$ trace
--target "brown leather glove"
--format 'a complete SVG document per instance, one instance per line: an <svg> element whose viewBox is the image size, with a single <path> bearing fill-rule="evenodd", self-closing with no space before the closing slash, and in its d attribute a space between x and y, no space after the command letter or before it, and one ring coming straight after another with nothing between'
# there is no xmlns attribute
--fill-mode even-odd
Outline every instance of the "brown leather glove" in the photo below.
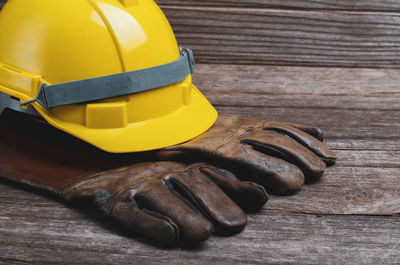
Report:
<svg viewBox="0 0 400 265"><path fill-rule="evenodd" d="M273 190L283 193L298 191L304 180L303 174L296 164L309 176L319 177L325 169L325 162L333 163L336 157L322 142L322 133L316 128L293 124L271 122L255 119L241 118L231 115L221 115L215 125L206 133L187 143L166 149L148 153L119 155L105 153L93 147L40 122L29 120L12 112L2 115L0 129L1 142L0 147L0 175L9 179L41 188L57 194L67 200L89 197L94 199L96 204L105 213L111 216L129 228L161 242L168 244L181 240L193 243L199 242L209 237L215 227L218 232L231 233L242 230L247 219L237 204L244 210L253 210L262 206L267 200L267 196L263 188L253 182L240 181L230 173L219 168L229 168L240 174L242 180L253 180ZM167 160L173 159L207 161L220 166L217 168L203 163L199 164L192 162L187 165L176 162L142 162L161 158Z"/></svg>
<svg viewBox="0 0 400 265"><path fill-rule="evenodd" d="M230 234L241 231L246 224L247 218L243 211L258 209L264 205L268 198L264 188L252 182L240 182L231 172L202 163L187 164L176 162L145 162L152 154L135 154L119 155L106 153L95 148L42 122L26 118L15 112L9 111L0 116L0 176L12 180L52 192L69 201L85 198L92 198L100 210L130 229L164 244L171 244L179 241L194 244L207 239L215 229L217 233Z"/></svg>
<svg viewBox="0 0 400 265"><path fill-rule="evenodd" d="M267 190L281 194L289 194L299 190L304 182L304 174L310 182L319 178L323 173L327 165L333 165L337 156L323 144L323 133L317 128L299 124L283 123L273 121L269 122L258 119L245 118L227 114L221 114L210 130L189 142L166 149L172 154L181 158L197 156L199 160L206 161L215 165L229 169L242 179L253 181L263 185ZM159 154L168 153L168 151L161 151Z"/></svg>
<svg viewBox="0 0 400 265"><path fill-rule="evenodd" d="M260 208L267 200L267 195L264 189L257 184L238 181L231 173L202 163L198 164L186 165L176 162L149 162L147 163L140 163L100 173L82 176L73 181L68 181L59 188L59 192L64 199L68 200L94 197L94 202L106 215L110 215L119 222L131 230L138 232L165 244L170 244L180 240L190 243L197 243L209 238L215 228L218 233L225 233L230 234L241 231L246 224L247 218L245 214L212 180L217 180L231 197L243 205L246 211L245 203L253 203Z"/></svg>

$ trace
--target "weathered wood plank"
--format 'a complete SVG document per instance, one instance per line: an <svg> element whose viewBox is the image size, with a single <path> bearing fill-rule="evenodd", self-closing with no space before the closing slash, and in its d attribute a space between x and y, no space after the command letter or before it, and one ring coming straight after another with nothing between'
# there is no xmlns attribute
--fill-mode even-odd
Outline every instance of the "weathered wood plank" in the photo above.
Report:
<svg viewBox="0 0 400 265"><path fill-rule="evenodd" d="M305 185L299 193L292 197L274 197L267 207L283 212L287 211L289 212L328 215L396 215L400 214L400 192L398 189L400 182L398 175L399 167L391 168L385 168L383 164L379 167L369 167L365 165L355 167L353 166L343 166L340 161L335 168L328 169L325 175L319 182L309 185Z"/></svg>
<svg viewBox="0 0 400 265"><path fill-rule="evenodd" d="M230 7L240 7L263 8L291 9L332 10L347 10L370 11L400 11L400 3L395 0L385 0L381 1L371 0L358 0L348 1L326 0L248 0L220 0L214 1L208 0L204 1L190 0L156 0L157 3L164 6L168 5L179 6L185 6Z"/></svg>
<svg viewBox="0 0 400 265"><path fill-rule="evenodd" d="M400 96L397 96L394 92L390 97L378 96L366 96L366 97L351 95L315 95L309 93L295 92L288 97L289 93L275 94L269 94L267 90L267 86L265 86L266 93L262 93L243 90L239 92L240 88L236 87L238 92L235 91L229 92L229 88L224 91L219 91L207 88L205 89L201 89L204 94L211 99L213 104L219 106L225 106L246 107L277 108L281 107L290 108L331 109L354 110L366 110L389 111L393 111L400 110ZM231 90L235 90L234 86ZM234 92L235 96L231 96ZM337 93L338 88L335 92Z"/></svg>
<svg viewBox="0 0 400 265"><path fill-rule="evenodd" d="M217 1L222 7L192 6L193 1L173 1L163 6L165 12L171 23L180 43L185 46L190 46L195 50L198 62L207 63L252 64L275 65L299 65L322 66L399 68L400 50L399 46L400 32L400 15L397 11L399 4L389 0L381 2L368 1L365 5L367 9L392 6L394 12L387 12L320 10L321 5L330 6L335 2L338 6L361 7L363 2L352 3L329 0L330 1L299 1L300 6L315 5L317 9L313 10L296 10L284 8L274 9L268 6L260 8L236 7L227 7L229 1ZM289 7L298 1L288 1Z"/></svg>
<svg viewBox="0 0 400 265"><path fill-rule="evenodd" d="M380 151L384 150L389 152L390 151L400 151L400 140L392 137L393 138L387 139L349 139L347 138L327 139L326 143L328 144L331 149L338 150L349 150L353 152L360 151Z"/></svg>
<svg viewBox="0 0 400 265"><path fill-rule="evenodd" d="M191 250L177 248L169 249L162 249L154 246L134 235L129 237L118 234L124 232L115 227L112 222L101 217L95 210L83 208L77 211L56 202L45 200L40 196L23 191L17 190L13 200L18 202L22 192L31 199L32 205L22 205L15 207L0 205L0 212L7 213L7 219L0 215L0 262L12 264L16 261L32 264L100 264L121 264L125 263L144 264L202 264L207 263L224 264L238 263L243 264L321 264L321 261L327 261L331 264L351 263L356 264L395 264L399 262L399 230L400 218L393 216L339 216L289 213L275 209L271 206L256 214L250 214L248 227L240 234L231 238L213 237L198 248Z"/></svg>
<svg viewBox="0 0 400 265"><path fill-rule="evenodd" d="M238 7L263 8L291 9L295 9L340 10L376 11L400 11L400 4L394 0L381 0L383 1L369 0L344 1L330 0L261 0L257 1L253 0L238 0L234 1L230 0L207 1L185 0L156 0L157 3L163 6L193 6ZM4 4L7 0L0 0L0 9Z"/></svg>
<svg viewBox="0 0 400 265"><path fill-rule="evenodd" d="M359 12L337 11L332 12L322 11L282 10L260 8L252 9L246 8L167 6L164 10L172 25L180 44L191 47L195 50L198 62L207 63L251 64L286 65L334 66L357 67L377 67L398 68L400 55L399 42L399 36L400 13Z"/></svg>
<svg viewBox="0 0 400 265"><path fill-rule="evenodd" d="M307 124L314 124L323 128L326 128L327 134L331 128L335 128L348 131L353 128L361 127L361 131L364 131L367 127L373 129L381 130L380 135L386 139L383 129L388 129L390 130L399 128L400 122L399 111L375 111L353 110L342 110L295 108L272 108L274 109L258 107L236 107L232 106L226 107L216 107L221 112L230 113L243 116L252 117L257 117L269 120L276 120L288 122L296 122ZM357 133L361 132L357 129Z"/></svg>
<svg viewBox="0 0 400 265"><path fill-rule="evenodd" d="M271 120L281 120L291 122L300 122L319 126L326 130L328 138L337 140L346 139L400 139L399 89L398 85L400 82L398 70L380 69L320 68L288 67L256 66L222 65L200 65L194 75L194 79L196 84L219 110L245 116L261 117Z"/></svg>
<svg viewBox="0 0 400 265"><path fill-rule="evenodd" d="M374 97L380 97L382 101L400 97L400 78L399 71L395 69L362 69L340 68L302 67L269 66L247 65L227 65L199 64L193 76L195 83L202 91L225 94L237 93L263 95L268 96L272 95L309 96L325 96L335 98L335 96L344 97L352 97L352 99L365 100ZM379 107L375 105L379 109L384 108L384 106ZM373 102L377 99L370 99Z"/></svg>

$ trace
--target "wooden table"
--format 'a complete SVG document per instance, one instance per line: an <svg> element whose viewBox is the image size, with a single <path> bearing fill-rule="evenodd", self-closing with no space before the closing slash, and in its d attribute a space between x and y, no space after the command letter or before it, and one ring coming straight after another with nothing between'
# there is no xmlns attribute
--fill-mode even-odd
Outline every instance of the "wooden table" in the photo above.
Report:
<svg viewBox="0 0 400 265"><path fill-rule="evenodd" d="M249 224L243 232L233 237L213 237L195 249L172 248L164 249L124 230L88 206L68 206L49 195L5 181L0 181L0 264L130 264L368 264L400 264L400 70L396 69L400 61L400 5L393 1L351 1L351 5L344 1L280 1L276 0L252 1L160 1L176 31L179 41L198 50L199 66L194 78L197 85L220 111L266 119L313 124L326 130L327 145L336 152L339 158L336 166L328 168L321 181L304 187L297 195L285 197L272 196L268 204L258 213L249 215Z"/></svg>

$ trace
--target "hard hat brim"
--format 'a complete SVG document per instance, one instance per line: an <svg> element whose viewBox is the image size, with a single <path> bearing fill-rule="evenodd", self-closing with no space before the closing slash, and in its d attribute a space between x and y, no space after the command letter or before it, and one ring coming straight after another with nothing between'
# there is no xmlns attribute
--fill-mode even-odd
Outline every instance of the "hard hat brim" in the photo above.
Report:
<svg viewBox="0 0 400 265"><path fill-rule="evenodd" d="M37 103L32 104L34 107L49 124L105 151L113 153L120 153L137 152L154 150L183 143L196 137L208 130L216 121L218 114L214 108L193 84L193 90L192 99L190 104L184 105L178 109L167 114L142 122L131 124L123 128L101 129L93 129L77 124L61 121L52 115Z"/></svg>

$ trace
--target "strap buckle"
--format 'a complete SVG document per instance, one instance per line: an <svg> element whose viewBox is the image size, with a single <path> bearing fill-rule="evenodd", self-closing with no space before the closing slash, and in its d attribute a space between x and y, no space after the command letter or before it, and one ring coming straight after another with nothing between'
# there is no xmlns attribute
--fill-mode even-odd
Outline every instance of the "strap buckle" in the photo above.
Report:
<svg viewBox="0 0 400 265"><path fill-rule="evenodd" d="M194 56L192 49L189 48L185 49L181 47L179 47L181 56L183 56L187 55L188 60L190 69L192 73L195 71L196 67Z"/></svg>
<svg viewBox="0 0 400 265"><path fill-rule="evenodd" d="M48 110L45 94L45 90L44 90L48 85L47 83L43 83L40 87L37 94L35 98L27 101L21 102L20 105L21 107L35 102L39 103L41 106Z"/></svg>

